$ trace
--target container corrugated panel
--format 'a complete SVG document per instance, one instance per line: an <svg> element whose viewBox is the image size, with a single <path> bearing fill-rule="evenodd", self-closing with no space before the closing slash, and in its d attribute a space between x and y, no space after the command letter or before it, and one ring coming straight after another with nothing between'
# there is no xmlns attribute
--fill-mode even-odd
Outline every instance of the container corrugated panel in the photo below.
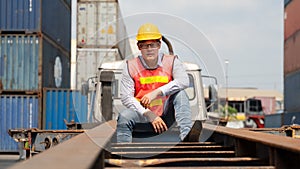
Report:
<svg viewBox="0 0 300 169"><path fill-rule="evenodd" d="M104 48L117 47L122 39L120 38L127 37L127 35L124 24L122 18L118 18L119 14L119 7L117 2L105 1L106 2L96 1L89 1L87 2L78 2L77 13L77 46L87 48L94 48L99 47ZM126 42L129 43L129 41Z"/></svg>
<svg viewBox="0 0 300 169"><path fill-rule="evenodd" d="M23 31L40 32L41 26L40 28L41 20L41 1L39 0L1 0L0 3L0 30L3 31Z"/></svg>
<svg viewBox="0 0 300 169"><path fill-rule="evenodd" d="M87 82L88 78L94 77L98 74L98 69L102 63L107 62L112 62L117 60L121 60L120 56L117 49L106 49L86 48L80 48L82 49L77 49L77 69L76 78L77 80L76 87L79 91L81 89L81 85L85 82Z"/></svg>
<svg viewBox="0 0 300 169"><path fill-rule="evenodd" d="M282 113L278 114L275 114L265 115L265 119L264 117L265 120L264 125L265 123L265 128L279 128L283 126L283 122L284 114Z"/></svg>
<svg viewBox="0 0 300 169"><path fill-rule="evenodd" d="M43 119L43 128L46 129L66 129L66 124L65 126L64 120L67 120L67 122L71 122L72 120L75 122L86 123L89 121L87 111L87 96L82 95L79 91L76 91L68 89L49 89L45 88L44 91Z"/></svg>
<svg viewBox="0 0 300 169"><path fill-rule="evenodd" d="M285 40L291 36L297 31L300 29L300 18L299 14L300 6L300 1L296 0L292 0L285 8L285 12L284 29L284 36Z"/></svg>
<svg viewBox="0 0 300 169"><path fill-rule="evenodd" d="M285 75L293 72L300 69L300 59L299 55L300 51L300 31L299 31L293 35L288 39L285 41L284 48L284 73Z"/></svg>
<svg viewBox="0 0 300 169"><path fill-rule="evenodd" d="M70 68L69 53L60 48L57 44L37 35L0 35L0 91L21 91L40 92L43 87L61 87L68 88L70 85Z"/></svg>
<svg viewBox="0 0 300 169"><path fill-rule="evenodd" d="M23 32L26 33L37 33L35 32L43 33L47 35L57 43L62 46L69 51L70 49L71 23L71 13L70 9L63 0L0 0L0 31L3 33Z"/></svg>
<svg viewBox="0 0 300 169"><path fill-rule="evenodd" d="M42 0L42 32L48 36L59 45L64 47L67 51L70 51L71 41L71 13L70 8L68 8L62 0Z"/></svg>
<svg viewBox="0 0 300 169"><path fill-rule="evenodd" d="M289 74L284 77L284 106L287 113L298 112L300 112L300 69L299 71Z"/></svg>
<svg viewBox="0 0 300 169"><path fill-rule="evenodd" d="M38 88L38 81L39 54L39 50L41 39L35 35L30 36L19 35L21 36L15 35L4 35L0 37L1 46L0 47L0 86L0 90L33 90Z"/></svg>
<svg viewBox="0 0 300 169"><path fill-rule="evenodd" d="M34 95L1 95L0 98L0 152L17 152L18 148L17 144L8 134L8 129L27 128L38 128L39 108L39 100L38 96Z"/></svg>

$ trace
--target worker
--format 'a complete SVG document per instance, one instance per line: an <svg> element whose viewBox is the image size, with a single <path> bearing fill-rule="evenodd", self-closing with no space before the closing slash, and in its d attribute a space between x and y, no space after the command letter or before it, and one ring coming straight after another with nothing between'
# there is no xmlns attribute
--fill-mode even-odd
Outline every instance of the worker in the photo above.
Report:
<svg viewBox="0 0 300 169"><path fill-rule="evenodd" d="M17 161L21 161L26 160L26 150L24 144L26 144L22 141L19 141L18 144L19 158Z"/></svg>
<svg viewBox="0 0 300 169"><path fill-rule="evenodd" d="M187 136L191 129L192 125L191 114L191 110L188 97L184 89L189 86L189 79L185 69L181 61L176 56L160 53L162 35L156 25L149 23L141 25L136 36L137 46L141 53L138 57L128 60L126 65L122 73L121 86L121 100L123 105L127 108L119 114L117 122L117 142L132 142L132 132L136 123L151 123L155 132L159 134L165 131L176 121L179 128L181 141L186 141Z"/></svg>

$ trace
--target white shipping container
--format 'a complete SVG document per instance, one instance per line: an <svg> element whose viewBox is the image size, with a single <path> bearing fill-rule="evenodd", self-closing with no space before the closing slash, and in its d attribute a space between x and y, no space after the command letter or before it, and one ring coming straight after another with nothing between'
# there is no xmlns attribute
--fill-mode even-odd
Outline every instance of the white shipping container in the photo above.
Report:
<svg viewBox="0 0 300 169"><path fill-rule="evenodd" d="M96 76L97 74L98 69L102 63L107 62L111 62L119 60L121 60L120 53L119 55L118 49L108 49L88 48L80 48L82 49L77 49L77 63L76 84L76 89L80 90L83 83L88 81L88 79ZM91 81L89 81L89 86L90 84L91 89L93 89L93 86Z"/></svg>
<svg viewBox="0 0 300 169"><path fill-rule="evenodd" d="M78 12L77 17L78 21L77 28L77 42L78 46L84 45L91 46L97 44L96 40L97 34L97 24L96 20L97 12L96 5L93 3L83 3L79 4L78 2Z"/></svg>
<svg viewBox="0 0 300 169"><path fill-rule="evenodd" d="M125 33L126 31L118 29L125 29L125 26L121 25L123 22L117 20L119 15L119 10L117 2L108 2L93 1L89 2L78 2L77 9L77 46L80 47L93 48L100 47L105 48L109 48L113 46L117 46L118 38L125 37L127 36L123 34L121 36L120 32Z"/></svg>
<svg viewBox="0 0 300 169"><path fill-rule="evenodd" d="M116 2L119 0L78 0L78 2Z"/></svg>

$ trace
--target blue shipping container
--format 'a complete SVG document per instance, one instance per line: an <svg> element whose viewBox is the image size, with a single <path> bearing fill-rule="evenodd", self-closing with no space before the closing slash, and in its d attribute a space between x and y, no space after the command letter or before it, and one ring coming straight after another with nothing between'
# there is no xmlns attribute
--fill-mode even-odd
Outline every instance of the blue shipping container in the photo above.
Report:
<svg viewBox="0 0 300 169"><path fill-rule="evenodd" d="M38 96L26 95L1 95L0 98L0 152L18 152L18 148L17 144L8 134L8 129L27 128L37 128L38 126L39 103L39 99Z"/></svg>
<svg viewBox="0 0 300 169"><path fill-rule="evenodd" d="M74 120L74 122L86 123L89 121L88 116L87 109L88 105L87 96L81 95L80 91L76 91L68 89L49 89L45 88L44 90L43 113L43 128L46 129L66 129L66 124L65 126L64 120L67 120L67 122L72 122L70 121Z"/></svg>
<svg viewBox="0 0 300 169"><path fill-rule="evenodd" d="M275 114L265 115L265 128L279 128L283 126L284 114L285 113L277 113L279 114Z"/></svg>
<svg viewBox="0 0 300 169"><path fill-rule="evenodd" d="M284 106L287 113L300 112L300 70L297 71L284 76Z"/></svg>
<svg viewBox="0 0 300 169"><path fill-rule="evenodd" d="M70 60L69 53L64 50L47 38L36 35L0 35L0 91L22 91L41 92L43 87L69 88L70 84Z"/></svg>
<svg viewBox="0 0 300 169"><path fill-rule="evenodd" d="M70 8L65 1L61 0L0 0L0 31L3 33L7 32L8 33L14 32L35 33L39 32L44 34L48 36L59 45L63 46L66 50L70 51L71 24L71 13Z"/></svg>

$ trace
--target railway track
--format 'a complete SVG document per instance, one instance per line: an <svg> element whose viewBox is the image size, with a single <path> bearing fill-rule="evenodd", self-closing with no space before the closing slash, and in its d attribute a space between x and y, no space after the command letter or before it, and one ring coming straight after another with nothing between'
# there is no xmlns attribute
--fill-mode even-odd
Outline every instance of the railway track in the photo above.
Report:
<svg viewBox="0 0 300 169"><path fill-rule="evenodd" d="M59 168L70 168L74 169L91 168L105 168L109 169L122 168L173 168L177 167L184 168L256 168L264 169L283 168L298 168L298 161L300 158L300 141L298 139L261 132L252 131L244 129L234 129L218 126L205 125L202 134L213 133L206 142L180 142L176 143L172 142L150 142L128 143L116 143L112 142L115 133L116 121L110 121L100 125L51 148L37 155L30 159L13 166L12 169Z"/></svg>
<svg viewBox="0 0 300 169"><path fill-rule="evenodd" d="M127 167L125 168L138 167L163 167L167 168L182 167L217 167L222 166L222 168L231 168L236 166L241 167L262 168L260 167L269 168L274 168L273 166L269 166L265 161L259 158L246 156L242 157L236 157L234 147L228 146L219 145L214 142L200 142L198 143L180 143L174 146L172 143L164 143L154 144L150 143L126 144L116 144L112 145L112 156L105 160L106 164L106 168Z"/></svg>

